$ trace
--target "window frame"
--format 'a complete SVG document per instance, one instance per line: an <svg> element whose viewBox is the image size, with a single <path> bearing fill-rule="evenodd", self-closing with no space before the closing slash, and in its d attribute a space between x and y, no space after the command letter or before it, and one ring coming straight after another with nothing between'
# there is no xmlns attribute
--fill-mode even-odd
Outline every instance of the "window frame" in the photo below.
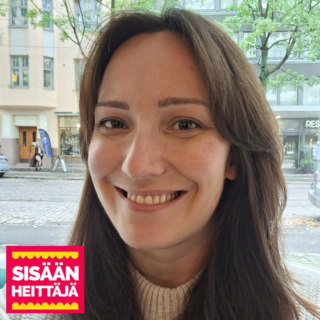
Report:
<svg viewBox="0 0 320 320"><path fill-rule="evenodd" d="M24 24L21 23L21 9L25 9L28 10L28 2L27 0L10 0L9 21L9 27L19 27L28 28L28 20L25 18L26 23ZM18 9L18 14L19 24L13 24L13 15L12 10L14 9ZM21 4L25 1L26 1L27 4Z"/></svg>
<svg viewBox="0 0 320 320"><path fill-rule="evenodd" d="M51 0L42 0L42 9L43 13L44 13L48 12L49 14L48 15L51 19L53 16L53 1ZM49 27L43 27L44 31L45 30L53 31L53 25L51 21L49 21ZM49 12L48 9L44 7L44 3L45 1L50 2L51 2L51 8Z"/></svg>
<svg viewBox="0 0 320 320"><path fill-rule="evenodd" d="M66 126L60 126L60 118L67 118L76 117L78 118L78 122L80 125L80 116L78 115L59 115L57 121L58 119L58 154L61 154L61 129L70 129L77 128L78 132L80 127L77 126L75 127L71 125L69 127L65 125ZM63 157L67 158L81 158L80 152L79 154L70 155L64 154ZM78 138L78 143L80 143L79 141L79 135ZM80 144L79 145L79 152L80 150Z"/></svg>
<svg viewBox="0 0 320 320"><path fill-rule="evenodd" d="M305 98L305 91L300 89L301 88L297 87L297 104L294 104L295 105L310 106L317 105L319 104L309 104L305 103L304 96ZM281 104L281 88L277 89L275 89L276 91L276 102L275 104L271 104L270 103L271 107L276 106L281 106L285 107L287 106L291 106L292 104L288 105L285 105ZM305 83L309 80L305 78L304 83ZM269 100L268 101L270 104Z"/></svg>
<svg viewBox="0 0 320 320"><path fill-rule="evenodd" d="M219 0L219 10L222 11L226 11L226 9L227 7L231 5L231 4L226 7L226 8L222 8L222 0ZM238 4L239 2L239 6L240 4L242 1L243 0L239 1L237 0L232 0L232 5L234 4Z"/></svg>
<svg viewBox="0 0 320 320"><path fill-rule="evenodd" d="M96 3L100 3L99 1L95 0L77 0L74 2L75 6L75 17L78 31L80 32L84 30L90 31L94 31L98 29L102 21L102 7L101 3L100 6L99 10L95 10L95 7ZM91 26L89 27L86 26L85 15L86 11L87 13L89 11L90 13ZM92 23L92 17L99 12L99 16L100 20L96 22ZM90 10L85 11L85 1L90 1ZM84 22L82 19L82 14L84 18ZM83 14L80 13L81 9Z"/></svg>
<svg viewBox="0 0 320 320"><path fill-rule="evenodd" d="M187 9L190 8L199 12L214 11L218 11L217 8L217 2L221 0L212 0L213 6L213 8L198 7L197 8L195 4L197 4L199 6L206 6L203 4L201 4L201 1L196 1L198 2L191 1L193 5L189 5L189 3L187 3L187 0L181 0L180 2L182 7Z"/></svg>
<svg viewBox="0 0 320 320"><path fill-rule="evenodd" d="M296 88L296 103L294 104L282 104L281 101L281 93L283 89L283 86L278 89L279 94L278 95L278 105L280 106L284 106L284 107L288 106L292 106L295 105L293 106L299 105L299 100L300 102L299 95L299 89L297 85Z"/></svg>
<svg viewBox="0 0 320 320"><path fill-rule="evenodd" d="M277 46L272 47L269 51L268 49L268 60L282 60L286 52L286 51L284 53L282 56L272 57L270 57L270 51L274 48L280 49L282 47L286 50L285 48L283 44L282 46L277 47ZM293 53L291 53L292 55L287 58L287 62L289 60L304 60L304 52L303 54L299 54L299 56L295 57L294 58ZM283 31L277 31L273 32L271 36L278 33L284 34L282 33L287 33L287 31L285 30ZM269 44L270 37L268 41L268 46L273 44Z"/></svg>
<svg viewBox="0 0 320 320"><path fill-rule="evenodd" d="M20 55L22 56L15 55L11 55L10 58L11 79L11 88L29 88L30 84L29 73L29 56L27 55ZM13 82L13 70L15 69L19 69L19 86L14 85ZM28 85L23 85L23 70L28 70ZM19 67L13 66L13 58L19 58ZM22 62L22 58L27 58L28 60L28 66L26 67L24 67Z"/></svg>
<svg viewBox="0 0 320 320"><path fill-rule="evenodd" d="M222 0L212 0L213 6L213 8L204 8L206 7L199 8L195 8L195 6L188 6L190 5L186 4L186 0L180 0L180 5L184 8L189 7L202 13L209 12L213 12L211 11L218 12L224 12L228 11L225 9L231 5L231 4L227 5L226 8L222 8ZM232 5L237 4L235 5L240 5L242 1L243 0L232 0L232 4Z"/></svg>
<svg viewBox="0 0 320 320"><path fill-rule="evenodd" d="M305 103L305 98L304 100L305 94L305 90L301 90L302 98L301 104L305 106L310 106L319 105L317 104L312 104L308 103L310 104ZM305 79L303 85L306 84L307 86L307 81L310 79ZM320 90L320 85L318 85L319 87L319 92ZM319 102L320 104L320 100L319 98ZM312 87L313 86L309 87L312 88Z"/></svg>
<svg viewBox="0 0 320 320"><path fill-rule="evenodd" d="M271 107L279 105L279 91L280 90L276 89L270 87L270 89L276 90L275 91L275 104L270 103L269 99L268 98L268 91L269 87L268 89L267 87L266 98Z"/></svg>
<svg viewBox="0 0 320 320"><path fill-rule="evenodd" d="M240 36L240 32L237 31L236 33L235 31L233 35L230 35L230 36L239 46L240 41L239 40ZM236 37L233 37L234 36Z"/></svg>
<svg viewBox="0 0 320 320"><path fill-rule="evenodd" d="M45 89L54 90L54 59L52 57L48 57L44 56L43 59L43 88ZM47 71L51 72L51 76L50 78L51 82L51 86L50 87L46 87L45 84L45 71ZM45 68L45 64L44 63L45 59L50 59L51 61L51 69L47 68Z"/></svg>

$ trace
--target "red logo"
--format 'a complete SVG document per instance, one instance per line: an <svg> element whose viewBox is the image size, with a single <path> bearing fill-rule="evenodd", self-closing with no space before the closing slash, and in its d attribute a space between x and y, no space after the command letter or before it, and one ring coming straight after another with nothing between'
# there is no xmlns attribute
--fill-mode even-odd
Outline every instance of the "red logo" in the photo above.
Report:
<svg viewBox="0 0 320 320"><path fill-rule="evenodd" d="M84 246L7 246L6 251L6 313L84 313Z"/></svg>

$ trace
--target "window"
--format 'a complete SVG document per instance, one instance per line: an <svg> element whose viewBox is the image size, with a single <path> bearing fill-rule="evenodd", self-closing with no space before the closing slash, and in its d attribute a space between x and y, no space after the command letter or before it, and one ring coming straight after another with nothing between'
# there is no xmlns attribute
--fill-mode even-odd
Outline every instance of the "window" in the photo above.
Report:
<svg viewBox="0 0 320 320"><path fill-rule="evenodd" d="M28 0L11 0L10 3L10 8L11 6L10 13L10 25L13 26L27 26L27 20L26 15L28 7L27 4Z"/></svg>
<svg viewBox="0 0 320 320"><path fill-rule="evenodd" d="M280 45L275 45L269 50L268 54L268 58L283 58L286 52L286 49L284 45L280 41ZM281 40L288 39L289 39L290 36L291 35L285 32L275 32L271 34L268 41L268 45L269 47L276 42ZM289 57L292 58L294 57L292 53Z"/></svg>
<svg viewBox="0 0 320 320"><path fill-rule="evenodd" d="M29 85L29 70L28 57L26 56L12 56L11 59L11 76L12 74L11 81L11 85L14 87L28 87Z"/></svg>
<svg viewBox="0 0 320 320"><path fill-rule="evenodd" d="M266 97L268 101L271 106L277 105L277 89L271 88L267 88L267 90Z"/></svg>
<svg viewBox="0 0 320 320"><path fill-rule="evenodd" d="M76 0L75 5L75 17L77 21L79 30L94 30L100 25L101 21L101 4L99 1L93 0Z"/></svg>
<svg viewBox="0 0 320 320"><path fill-rule="evenodd" d="M297 87L293 85L286 85L280 88L280 105L297 105Z"/></svg>
<svg viewBox="0 0 320 320"><path fill-rule="evenodd" d="M51 58L44 57L44 88L54 89L53 88L53 59Z"/></svg>
<svg viewBox="0 0 320 320"><path fill-rule="evenodd" d="M320 85L316 85L310 86L306 83L308 82L306 80L303 85L303 105L320 105Z"/></svg>
<svg viewBox="0 0 320 320"><path fill-rule="evenodd" d="M237 43L239 43L238 39L239 33L237 32L230 35L230 37Z"/></svg>
<svg viewBox="0 0 320 320"><path fill-rule="evenodd" d="M212 10L215 9L215 0L183 0L183 4L184 8L189 9L201 10L202 9Z"/></svg>
<svg viewBox="0 0 320 320"><path fill-rule="evenodd" d="M85 60L83 59L79 59L75 61L75 78L76 90L79 91L80 87L80 83L81 77L83 73L85 64Z"/></svg>
<svg viewBox="0 0 320 320"><path fill-rule="evenodd" d="M53 29L52 22L48 18L52 17L52 0L43 0L42 5L42 9L44 14L44 18L43 21L45 24L44 28L52 30Z"/></svg>
<svg viewBox="0 0 320 320"><path fill-rule="evenodd" d="M220 5L220 9L226 10L224 9L228 8L230 5L234 4L234 0L221 0Z"/></svg>
<svg viewBox="0 0 320 320"><path fill-rule="evenodd" d="M80 154L79 135L80 121L79 117L61 116L59 119L59 124L60 146L60 154L64 155L75 156L79 156Z"/></svg>

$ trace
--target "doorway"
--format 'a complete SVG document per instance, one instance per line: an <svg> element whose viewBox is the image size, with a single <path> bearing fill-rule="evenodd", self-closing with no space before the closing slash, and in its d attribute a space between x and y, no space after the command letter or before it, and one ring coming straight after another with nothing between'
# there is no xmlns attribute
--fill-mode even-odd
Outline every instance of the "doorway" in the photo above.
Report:
<svg viewBox="0 0 320 320"><path fill-rule="evenodd" d="M19 145L20 149L19 153L20 161L23 162L29 162L32 157L33 157L34 153L34 149L33 142L34 144L37 140L37 128L35 127L20 127L19 130L19 141L20 141Z"/></svg>
<svg viewBox="0 0 320 320"><path fill-rule="evenodd" d="M282 130L282 138L284 154L284 158L282 166L282 168L293 169L298 169L299 167L299 131L295 130Z"/></svg>

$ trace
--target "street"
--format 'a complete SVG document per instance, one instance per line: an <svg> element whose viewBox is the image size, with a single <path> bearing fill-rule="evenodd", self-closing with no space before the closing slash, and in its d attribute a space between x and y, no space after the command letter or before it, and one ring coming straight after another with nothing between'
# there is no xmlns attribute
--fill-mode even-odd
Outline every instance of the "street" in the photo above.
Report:
<svg viewBox="0 0 320 320"><path fill-rule="evenodd" d="M83 186L84 180L56 180L8 178L0 180L0 253L4 253L6 245L65 245L72 225L75 218ZM288 200L284 215L284 236L286 240L286 246L288 254L317 254L320 267L320 221L315 220L314 217L320 217L320 209L313 206L308 200L309 183L290 183L288 187Z"/></svg>

